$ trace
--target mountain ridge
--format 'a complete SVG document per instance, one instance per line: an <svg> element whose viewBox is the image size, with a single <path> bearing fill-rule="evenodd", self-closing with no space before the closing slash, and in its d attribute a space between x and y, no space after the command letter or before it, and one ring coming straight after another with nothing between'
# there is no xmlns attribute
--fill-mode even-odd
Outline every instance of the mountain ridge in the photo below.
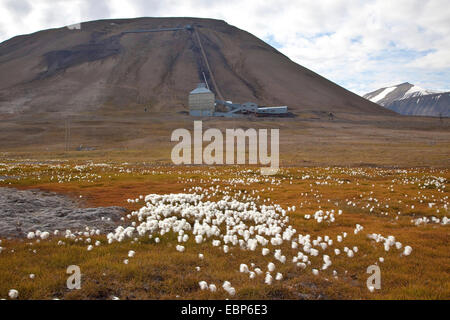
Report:
<svg viewBox="0 0 450 320"><path fill-rule="evenodd" d="M400 84L389 87L384 87L366 94L363 97L388 109L404 115L431 116L450 116L450 101L447 97L450 92L442 92L424 89L408 82L405 82Z"/></svg>
<svg viewBox="0 0 450 320"><path fill-rule="evenodd" d="M417 97L417 96L399 100L392 102L388 107L389 109L404 115L421 116L449 117L450 117L450 92L443 92L441 93L437 93L424 95Z"/></svg>

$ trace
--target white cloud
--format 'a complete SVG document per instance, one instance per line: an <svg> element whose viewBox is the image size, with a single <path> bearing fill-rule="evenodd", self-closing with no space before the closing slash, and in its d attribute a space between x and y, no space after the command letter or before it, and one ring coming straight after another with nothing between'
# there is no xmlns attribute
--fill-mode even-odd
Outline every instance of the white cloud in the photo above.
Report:
<svg viewBox="0 0 450 320"><path fill-rule="evenodd" d="M357 93L363 93L394 84L407 81L432 89L450 90L450 19L450 7L447 0L318 0L314 1L306 0L258 1L220 0L216 1L202 0L169 1L124 0L36 0L32 1L18 0L0 2L0 15L7 18L0 22L0 41L15 35L90 20L109 18L125 18L147 16L185 16L222 19L271 43L294 61Z"/></svg>

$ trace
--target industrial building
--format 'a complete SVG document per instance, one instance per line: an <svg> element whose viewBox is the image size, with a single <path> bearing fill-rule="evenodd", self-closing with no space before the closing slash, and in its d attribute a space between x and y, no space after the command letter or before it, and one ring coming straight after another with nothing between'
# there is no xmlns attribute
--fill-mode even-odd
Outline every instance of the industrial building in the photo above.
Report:
<svg viewBox="0 0 450 320"><path fill-rule="evenodd" d="M189 108L189 112L191 116L213 116L215 109L215 97L214 93L209 90L204 83L199 83L196 89L190 92L188 102Z"/></svg>
<svg viewBox="0 0 450 320"><path fill-rule="evenodd" d="M189 110L189 114L192 116L206 116L229 117L241 117L245 115L252 114L258 116L286 116L288 113L287 106L265 107L259 107L255 102L248 102L241 104L215 99L215 94L211 91L209 89L205 83L199 83L197 88L190 92L188 100ZM221 107L227 111L223 112L216 111L216 106L223 106Z"/></svg>
<svg viewBox="0 0 450 320"><path fill-rule="evenodd" d="M250 112L255 113L256 113L258 109L258 105L256 103L250 102L245 102L247 103L243 103L242 106L243 110L250 113Z"/></svg>

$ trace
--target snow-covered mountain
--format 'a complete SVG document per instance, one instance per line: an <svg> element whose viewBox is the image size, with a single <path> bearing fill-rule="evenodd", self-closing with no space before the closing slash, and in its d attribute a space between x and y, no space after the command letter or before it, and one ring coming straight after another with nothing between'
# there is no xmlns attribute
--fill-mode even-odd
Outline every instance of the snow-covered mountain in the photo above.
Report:
<svg viewBox="0 0 450 320"><path fill-rule="evenodd" d="M433 91L424 89L418 86L406 82L395 86L384 88L379 89L363 96L365 98L382 106L386 106L393 102L393 101L405 99L413 97L417 97L430 94L439 93L438 91Z"/></svg>
<svg viewBox="0 0 450 320"><path fill-rule="evenodd" d="M444 93L440 93L424 95L419 97L418 96L394 101L386 107L391 110L404 115L431 116L437 116L450 117L450 92L446 92Z"/></svg>
<svg viewBox="0 0 450 320"><path fill-rule="evenodd" d="M418 86L406 82L404 83L390 87L382 88L365 95L363 97L384 107L402 114L409 115L442 116L450 116L450 107L449 92L446 93L424 89Z"/></svg>

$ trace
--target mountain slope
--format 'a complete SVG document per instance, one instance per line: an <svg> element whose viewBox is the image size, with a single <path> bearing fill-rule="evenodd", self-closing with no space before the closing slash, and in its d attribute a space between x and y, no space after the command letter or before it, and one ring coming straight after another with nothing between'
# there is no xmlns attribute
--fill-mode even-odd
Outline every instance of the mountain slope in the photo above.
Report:
<svg viewBox="0 0 450 320"><path fill-rule="evenodd" d="M391 110L404 115L431 116L439 116L450 117L450 91L445 93L439 93L426 95L418 97L413 97L405 99L394 101L387 106Z"/></svg>
<svg viewBox="0 0 450 320"><path fill-rule="evenodd" d="M191 30L123 34L124 31L148 29L182 27L189 24L193 25L199 36L216 82L225 99L239 102L254 101L261 105L288 105L291 111L322 111L376 114L395 114L350 92L292 61L272 47L250 34L219 20L191 18L139 18L135 19L104 20L81 23L81 30L62 28L41 31L33 34L15 37L0 44L0 114L37 113L41 115L62 114L77 114L106 107L118 110L125 108L144 107L151 111L178 111L187 110L187 95L205 75L214 92L215 91L198 42Z"/></svg>
<svg viewBox="0 0 450 320"><path fill-rule="evenodd" d="M450 112L450 104L447 98L448 94L424 89L418 86L406 82L395 86L379 89L363 96L365 98L395 112L405 115L439 116L440 115L447 116Z"/></svg>

